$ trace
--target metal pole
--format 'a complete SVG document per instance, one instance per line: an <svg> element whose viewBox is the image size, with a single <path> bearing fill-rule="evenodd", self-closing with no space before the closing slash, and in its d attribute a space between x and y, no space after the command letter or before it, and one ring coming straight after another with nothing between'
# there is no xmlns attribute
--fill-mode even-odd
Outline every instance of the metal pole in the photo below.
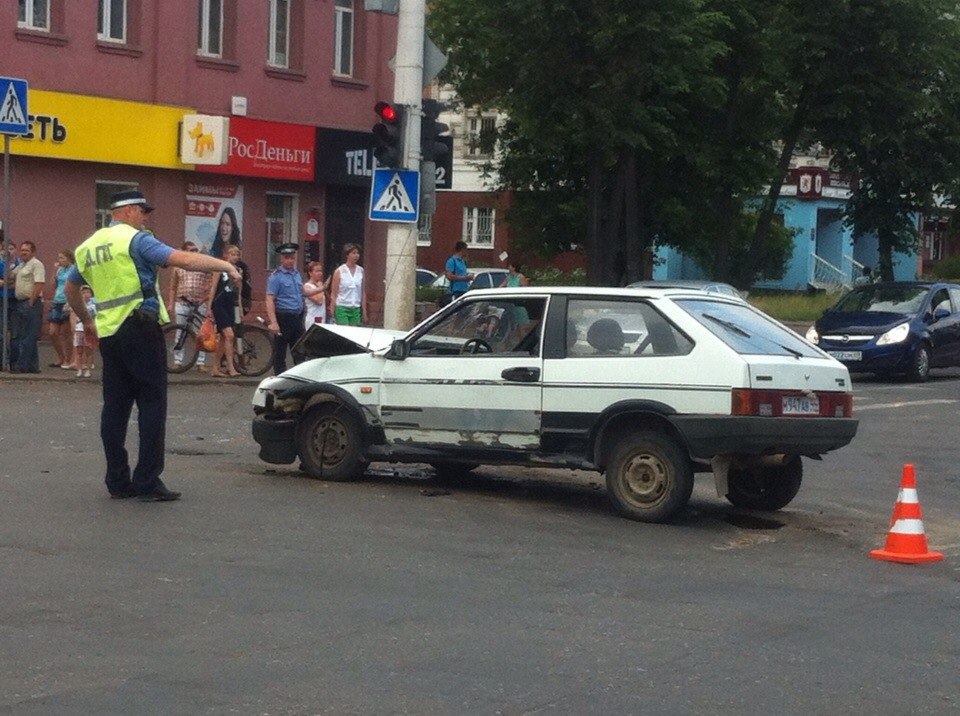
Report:
<svg viewBox="0 0 960 716"><path fill-rule="evenodd" d="M423 72L423 55L425 20L425 0L399 0L398 31L395 71L394 102L408 107L404 146L405 150L404 167L415 169L419 167L420 153L420 124ZM414 310L417 227L415 223L390 222L387 229L385 275L384 328L396 330L406 330L414 324Z"/></svg>
<svg viewBox="0 0 960 716"><path fill-rule="evenodd" d="M11 258L7 251L8 237L10 233L11 193L10 188L10 134L4 134L4 195L2 228L3 232L2 248L4 264L3 280L4 284L2 292L2 342L2 360L0 364L3 370L10 371L8 338L9 298L7 289L9 278Z"/></svg>

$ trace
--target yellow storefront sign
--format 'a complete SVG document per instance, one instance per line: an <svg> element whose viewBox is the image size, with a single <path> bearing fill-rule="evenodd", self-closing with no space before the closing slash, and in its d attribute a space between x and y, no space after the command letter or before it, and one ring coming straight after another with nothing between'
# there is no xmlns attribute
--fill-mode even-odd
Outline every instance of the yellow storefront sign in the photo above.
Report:
<svg viewBox="0 0 960 716"><path fill-rule="evenodd" d="M29 96L31 131L29 136L13 138L10 144L12 154L51 158L177 169L193 169L193 165L182 163L178 156L178 124L184 114L196 112L190 108L159 105L31 89Z"/></svg>

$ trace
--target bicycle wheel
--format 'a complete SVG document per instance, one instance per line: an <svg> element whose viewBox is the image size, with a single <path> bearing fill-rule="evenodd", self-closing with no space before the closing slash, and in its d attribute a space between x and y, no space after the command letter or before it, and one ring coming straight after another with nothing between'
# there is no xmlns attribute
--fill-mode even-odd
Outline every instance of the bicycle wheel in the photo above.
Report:
<svg viewBox="0 0 960 716"><path fill-rule="evenodd" d="M191 329L183 328L171 322L162 328L165 342L166 369L170 373L182 373L191 369L196 362L198 355L196 337ZM177 354L182 350L182 356L177 361Z"/></svg>
<svg viewBox="0 0 960 716"><path fill-rule="evenodd" d="M242 333L237 340L237 348L235 360L238 369L244 376L259 376L266 372L272 364L273 352L273 338L269 331L259 326L245 325L241 329Z"/></svg>

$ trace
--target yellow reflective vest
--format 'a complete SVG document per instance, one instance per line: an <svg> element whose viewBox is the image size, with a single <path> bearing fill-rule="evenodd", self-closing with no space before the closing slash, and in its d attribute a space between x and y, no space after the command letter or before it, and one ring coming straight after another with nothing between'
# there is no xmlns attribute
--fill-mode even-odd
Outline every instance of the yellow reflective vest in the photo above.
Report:
<svg viewBox="0 0 960 716"><path fill-rule="evenodd" d="M129 250L132 239L140 231L124 223L115 223L96 232L80 245L75 253L78 270L95 295L97 311L95 320L98 336L102 338L115 334L122 324L143 302L145 297L137 269ZM169 319L163 302L159 300L158 280L153 290L158 298L159 313L158 321L165 324Z"/></svg>

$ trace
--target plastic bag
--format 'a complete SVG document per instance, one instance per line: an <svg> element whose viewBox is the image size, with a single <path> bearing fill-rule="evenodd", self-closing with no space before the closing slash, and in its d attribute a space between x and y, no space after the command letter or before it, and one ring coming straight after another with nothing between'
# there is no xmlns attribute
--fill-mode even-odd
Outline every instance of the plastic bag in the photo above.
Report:
<svg viewBox="0 0 960 716"><path fill-rule="evenodd" d="M208 315L202 324L197 336L197 345L198 349L206 352L216 352L219 341L219 335L216 330L212 316Z"/></svg>

